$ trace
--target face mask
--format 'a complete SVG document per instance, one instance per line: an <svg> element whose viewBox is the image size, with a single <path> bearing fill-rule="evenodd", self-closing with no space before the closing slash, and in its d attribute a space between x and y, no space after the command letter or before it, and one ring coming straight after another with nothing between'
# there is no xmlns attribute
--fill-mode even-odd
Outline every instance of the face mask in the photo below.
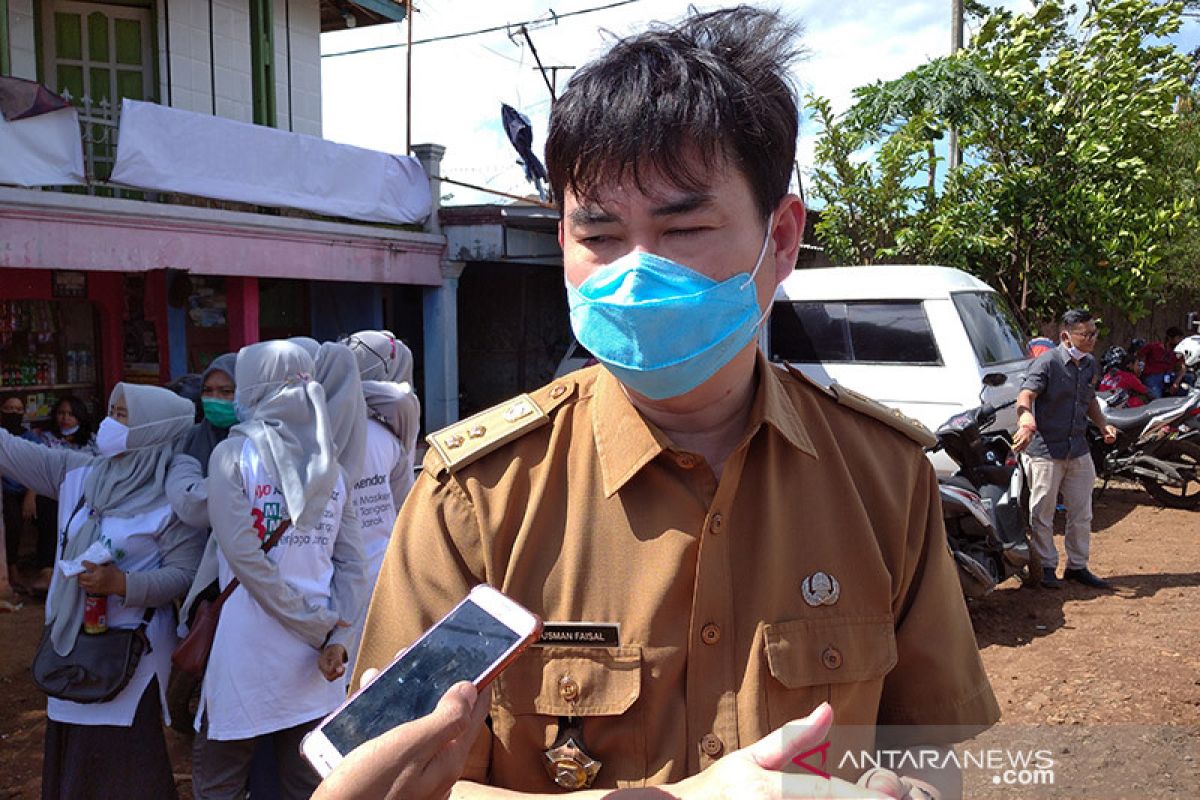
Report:
<svg viewBox="0 0 1200 800"><path fill-rule="evenodd" d="M229 428L239 420L237 409L232 401L215 398L203 397L202 402L204 417L214 426L220 428Z"/></svg>
<svg viewBox="0 0 1200 800"><path fill-rule="evenodd" d="M16 434L23 432L23 424L24 414L20 412L0 412L0 426L11 433Z"/></svg>
<svg viewBox="0 0 1200 800"><path fill-rule="evenodd" d="M98 453L105 457L112 457L124 453L127 449L127 441L130 428L111 417L105 417L98 429L96 436L96 445Z"/></svg>
<svg viewBox="0 0 1200 800"><path fill-rule="evenodd" d="M767 233L754 268L719 282L666 258L643 252L632 252L593 273L577 288L567 284L571 324L577 339L627 387L644 396L657 400L684 395L711 377L750 342L767 314L760 309L754 280L766 254L771 230L768 220Z"/></svg>
<svg viewBox="0 0 1200 800"><path fill-rule="evenodd" d="M71 436L79 431L80 427L78 424L74 426L69 428L65 428L61 430L61 436Z"/></svg>
<svg viewBox="0 0 1200 800"><path fill-rule="evenodd" d="M1069 356L1074 360L1080 360L1084 358L1085 353L1070 343L1070 339L1064 339L1063 342L1065 348Z"/></svg>

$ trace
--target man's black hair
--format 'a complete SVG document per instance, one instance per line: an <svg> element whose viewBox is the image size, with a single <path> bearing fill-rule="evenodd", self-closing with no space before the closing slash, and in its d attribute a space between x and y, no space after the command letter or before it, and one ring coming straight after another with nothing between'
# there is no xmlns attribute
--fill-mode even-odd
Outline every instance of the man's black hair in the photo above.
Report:
<svg viewBox="0 0 1200 800"><path fill-rule="evenodd" d="M1165 339L1180 338L1184 338L1185 334L1183 330L1176 326L1171 326L1166 329L1165 334Z"/></svg>
<svg viewBox="0 0 1200 800"><path fill-rule="evenodd" d="M546 150L549 179L560 207L565 190L587 200L601 187L630 178L641 191L649 175L660 175L683 191L702 191L708 172L724 162L741 170L750 185L759 210L765 217L787 193L794 160L798 123L797 101L786 70L802 52L798 42L799 24L787 21L775 12L741 6L702 14L693 13L675 26L659 24L641 34L618 41L606 54L576 72L552 112Z"/></svg>
<svg viewBox="0 0 1200 800"><path fill-rule="evenodd" d="M1094 318L1091 312L1081 309L1072 309L1064 313L1061 319L1061 327L1065 330L1069 330L1075 326L1080 324L1084 324L1093 320Z"/></svg>

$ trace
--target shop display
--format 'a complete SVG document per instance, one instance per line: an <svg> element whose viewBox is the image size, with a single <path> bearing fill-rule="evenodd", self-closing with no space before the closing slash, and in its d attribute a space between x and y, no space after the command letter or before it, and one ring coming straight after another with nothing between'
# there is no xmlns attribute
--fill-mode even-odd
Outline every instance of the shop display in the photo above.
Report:
<svg viewBox="0 0 1200 800"><path fill-rule="evenodd" d="M95 402L98 367L96 362L94 316L91 304L82 300L0 300L0 393L17 393L24 399L29 420L40 420L47 417L54 402L63 394L74 394L89 402Z"/></svg>

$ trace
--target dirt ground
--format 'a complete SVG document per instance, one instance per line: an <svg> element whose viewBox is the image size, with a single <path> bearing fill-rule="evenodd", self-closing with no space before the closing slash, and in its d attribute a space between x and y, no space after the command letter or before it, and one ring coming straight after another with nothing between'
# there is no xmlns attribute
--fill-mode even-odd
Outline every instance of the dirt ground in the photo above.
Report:
<svg viewBox="0 0 1200 800"><path fill-rule="evenodd" d="M1002 723L963 746L972 751L1042 751L1052 767L1006 775L996 770L968 769L964 778L968 797L1160 798L1196 797L1200 782L1200 513L1160 508L1140 489L1111 487L1097 502L1091 567L1117 585L1110 595L1071 584L1062 590L1022 589L1012 581L970 607L979 645L1003 713ZM28 601L23 611L0 616L0 800L37 797L40 779L44 700L27 674L41 632L42 606ZM187 741L168 730L181 793L190 796Z"/></svg>

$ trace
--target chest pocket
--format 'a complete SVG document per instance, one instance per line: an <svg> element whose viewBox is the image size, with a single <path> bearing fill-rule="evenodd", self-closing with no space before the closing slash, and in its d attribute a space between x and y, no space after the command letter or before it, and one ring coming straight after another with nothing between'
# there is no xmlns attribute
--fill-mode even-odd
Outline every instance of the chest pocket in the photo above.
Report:
<svg viewBox="0 0 1200 800"><path fill-rule="evenodd" d="M763 633L769 677L765 677L768 720L772 728L808 715L819 702L827 701L834 707L836 723L843 725L875 725L884 678L897 662L893 620L890 615L855 617L830 617L817 620L799 620L763 625Z"/></svg>
<svg viewBox="0 0 1200 800"><path fill-rule="evenodd" d="M559 718L578 717L587 753L603 764L594 784L596 788L641 785L646 771L646 754L644 728L637 702L642 688L642 655L640 646L608 647L531 647L496 679L492 712L493 734L499 741L492 749L492 776L499 785L528 785L531 769L545 778L545 791L556 788L544 770L544 751L553 745L559 731Z"/></svg>

